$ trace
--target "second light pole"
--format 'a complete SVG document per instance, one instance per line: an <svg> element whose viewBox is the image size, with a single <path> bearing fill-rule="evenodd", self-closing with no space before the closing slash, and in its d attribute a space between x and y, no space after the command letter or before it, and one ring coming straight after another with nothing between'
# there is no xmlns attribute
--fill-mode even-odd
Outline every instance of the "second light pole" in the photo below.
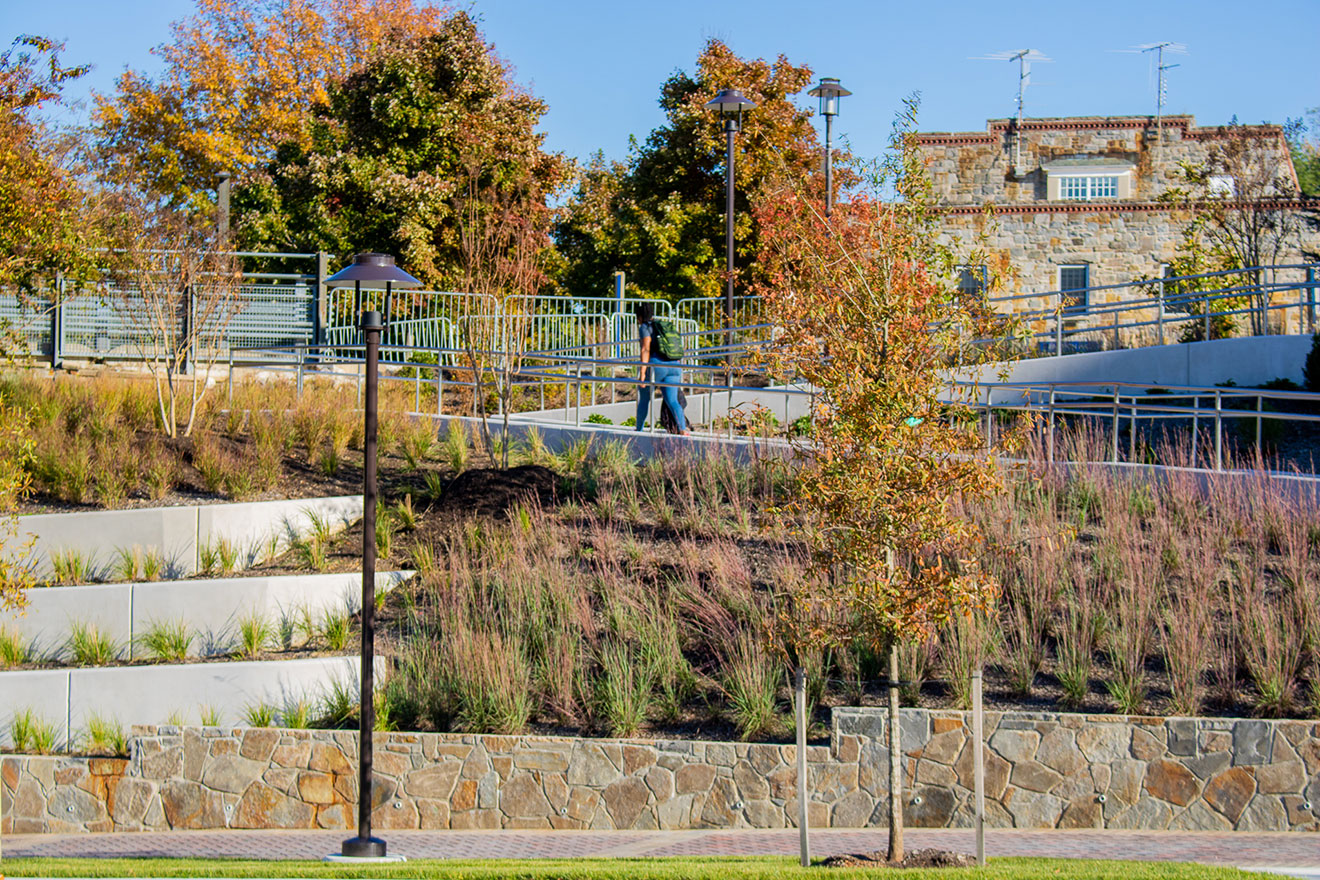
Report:
<svg viewBox="0 0 1320 880"><path fill-rule="evenodd" d="M809 95L819 98L820 112L825 118L825 147L824 164L826 191L826 216L832 214L833 200L832 171L832 120L839 112L840 99L853 93L842 87L838 78L822 77L819 85L808 92Z"/></svg>
<svg viewBox="0 0 1320 880"><path fill-rule="evenodd" d="M735 257L734 224L735 160L734 150L736 133L741 129L742 110L757 107L755 103L743 96L735 89L723 89L704 106L718 111L722 115L727 141L726 170L726 270L727 274L726 291L726 347L731 346L731 334L734 310L734 265Z"/></svg>

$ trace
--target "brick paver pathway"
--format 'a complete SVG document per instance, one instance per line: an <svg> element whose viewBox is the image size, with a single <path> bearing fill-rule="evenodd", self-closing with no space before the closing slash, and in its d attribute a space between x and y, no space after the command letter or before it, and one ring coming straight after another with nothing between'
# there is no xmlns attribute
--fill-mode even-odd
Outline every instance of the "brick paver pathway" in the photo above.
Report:
<svg viewBox="0 0 1320 880"><path fill-rule="evenodd" d="M384 833L391 854L411 858L547 858L752 855L796 855L797 831L737 831L602 832L470 831L437 832L395 831ZM1320 868L1320 833L1066 831L988 830L987 853L991 856L1022 856L1183 861L1248 867L1289 866ZM3 841L3 857L204 857L316 859L338 851L344 831L240 831L232 830L60 835L6 835ZM817 830L812 835L813 856L884 849L887 833L882 830ZM908 829L905 838L908 849L934 847L972 852L975 844L972 830Z"/></svg>

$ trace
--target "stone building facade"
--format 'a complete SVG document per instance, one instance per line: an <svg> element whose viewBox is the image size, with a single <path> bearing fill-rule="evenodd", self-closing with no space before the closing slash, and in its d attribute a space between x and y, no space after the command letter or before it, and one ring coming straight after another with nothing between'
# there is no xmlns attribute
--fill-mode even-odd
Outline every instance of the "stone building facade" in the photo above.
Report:
<svg viewBox="0 0 1320 880"><path fill-rule="evenodd" d="M985 131L921 133L917 138L943 205L946 239L968 250L979 241L987 261L970 267L966 278L989 277L997 297L1100 287L1163 276L1190 216L1160 198L1181 183L1183 163L1202 166L1215 148L1232 135L1226 127L1198 127L1191 116L1167 116L1158 128L1154 116L1029 118L1019 127L1014 119L990 119ZM1238 127L1237 135L1249 137L1260 160L1276 170L1280 185L1275 202L1283 211L1316 210L1298 195L1296 175L1280 125ZM1139 287L1079 294L1078 311L1151 295ZM1305 253L1320 253L1320 233L1305 230L1286 262L1301 262ZM1017 300L1019 310L1052 308L1057 300L1043 296ZM1236 186L1230 177L1211 179L1210 190L1229 197Z"/></svg>
<svg viewBox="0 0 1320 880"><path fill-rule="evenodd" d="M395 732L378 734L374 753L373 826L378 829L599 829L782 828L795 826L798 814L794 745ZM984 748L987 822L993 827L1320 831L1320 722L986 712ZM357 793L357 736L353 731L161 727L134 728L129 759L6 755L0 758L0 831L6 834L240 828L353 828ZM876 827L887 823L888 757L885 709L838 708L829 744L808 749L809 818L813 827ZM973 824L974 749L969 712L906 709L901 717L905 775L904 819L917 827L968 827Z"/></svg>

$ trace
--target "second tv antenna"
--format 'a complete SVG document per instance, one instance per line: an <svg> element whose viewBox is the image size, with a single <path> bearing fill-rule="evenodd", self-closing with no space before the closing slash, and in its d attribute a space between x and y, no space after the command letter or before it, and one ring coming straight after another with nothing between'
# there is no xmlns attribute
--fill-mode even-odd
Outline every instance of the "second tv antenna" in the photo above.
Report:
<svg viewBox="0 0 1320 880"><path fill-rule="evenodd" d="M978 56L975 60L1017 61L1019 65L1019 78L1017 94L1017 127L1014 141L1013 162L1015 173L1020 175L1022 165L1021 154L1022 127L1024 115L1024 105L1026 89L1030 82L1031 62L1044 63L1052 60L1035 48L1015 51L996 52L985 56Z"/></svg>

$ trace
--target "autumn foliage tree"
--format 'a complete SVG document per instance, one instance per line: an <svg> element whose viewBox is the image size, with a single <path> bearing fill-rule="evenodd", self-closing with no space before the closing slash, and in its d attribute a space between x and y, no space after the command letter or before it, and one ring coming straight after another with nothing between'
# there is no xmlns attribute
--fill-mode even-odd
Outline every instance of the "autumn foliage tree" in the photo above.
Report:
<svg viewBox="0 0 1320 880"><path fill-rule="evenodd" d="M788 508L803 525L813 551L814 575L826 588L803 585L803 595L783 597L779 631L802 645L835 639L860 639L890 659L891 802L890 859L902 859L901 752L898 733L897 646L901 641L923 637L959 610L983 607L995 596L995 582L978 563L984 539L964 507L999 491L1001 483L972 413L947 380L952 371L999 357L998 346L984 344L985 338L1004 337L1007 328L976 292L958 288L953 252L937 244L936 200L915 142L915 103L896 124L891 155L871 177L865 192L856 192L826 218L822 199L787 179L767 187L754 202L767 311L782 331L766 355L776 370L797 376L815 390L811 432L800 449L800 491Z"/></svg>
<svg viewBox="0 0 1320 880"><path fill-rule="evenodd" d="M155 50L165 67L157 79L131 70L120 76L115 94L98 96L94 119L111 178L145 183L150 193L175 204L205 209L221 170L242 178L246 171L268 163L281 143L311 144L313 108L327 101L331 83L345 77L386 45L437 30L446 15L443 10L411 0L197 0L197 14L172 26L172 40Z"/></svg>
<svg viewBox="0 0 1320 880"><path fill-rule="evenodd" d="M564 287L577 295L599 294L608 287L612 273L621 269L640 290L672 298L716 295L723 287L724 244L725 141L719 116L704 106L721 88L736 88L759 106L744 115L743 127L735 142L736 247L739 270L748 281L759 279L757 221L747 209L749 195L772 175L786 176L806 188L822 157L809 114L791 101L812 83L812 71L781 56L774 61L742 59L720 40L710 40L698 58L695 72L677 71L662 85L659 103L667 119L623 163L609 163L599 156L587 166L554 234L565 260Z"/></svg>
<svg viewBox="0 0 1320 880"><path fill-rule="evenodd" d="M40 112L60 102L63 85L85 73L86 67L65 67L60 59L60 45L39 36L22 36L0 55L0 284L24 294L53 281L56 272L63 272L71 278L89 275L94 263L91 251L94 237L85 196L79 185L69 144L40 120Z"/></svg>

